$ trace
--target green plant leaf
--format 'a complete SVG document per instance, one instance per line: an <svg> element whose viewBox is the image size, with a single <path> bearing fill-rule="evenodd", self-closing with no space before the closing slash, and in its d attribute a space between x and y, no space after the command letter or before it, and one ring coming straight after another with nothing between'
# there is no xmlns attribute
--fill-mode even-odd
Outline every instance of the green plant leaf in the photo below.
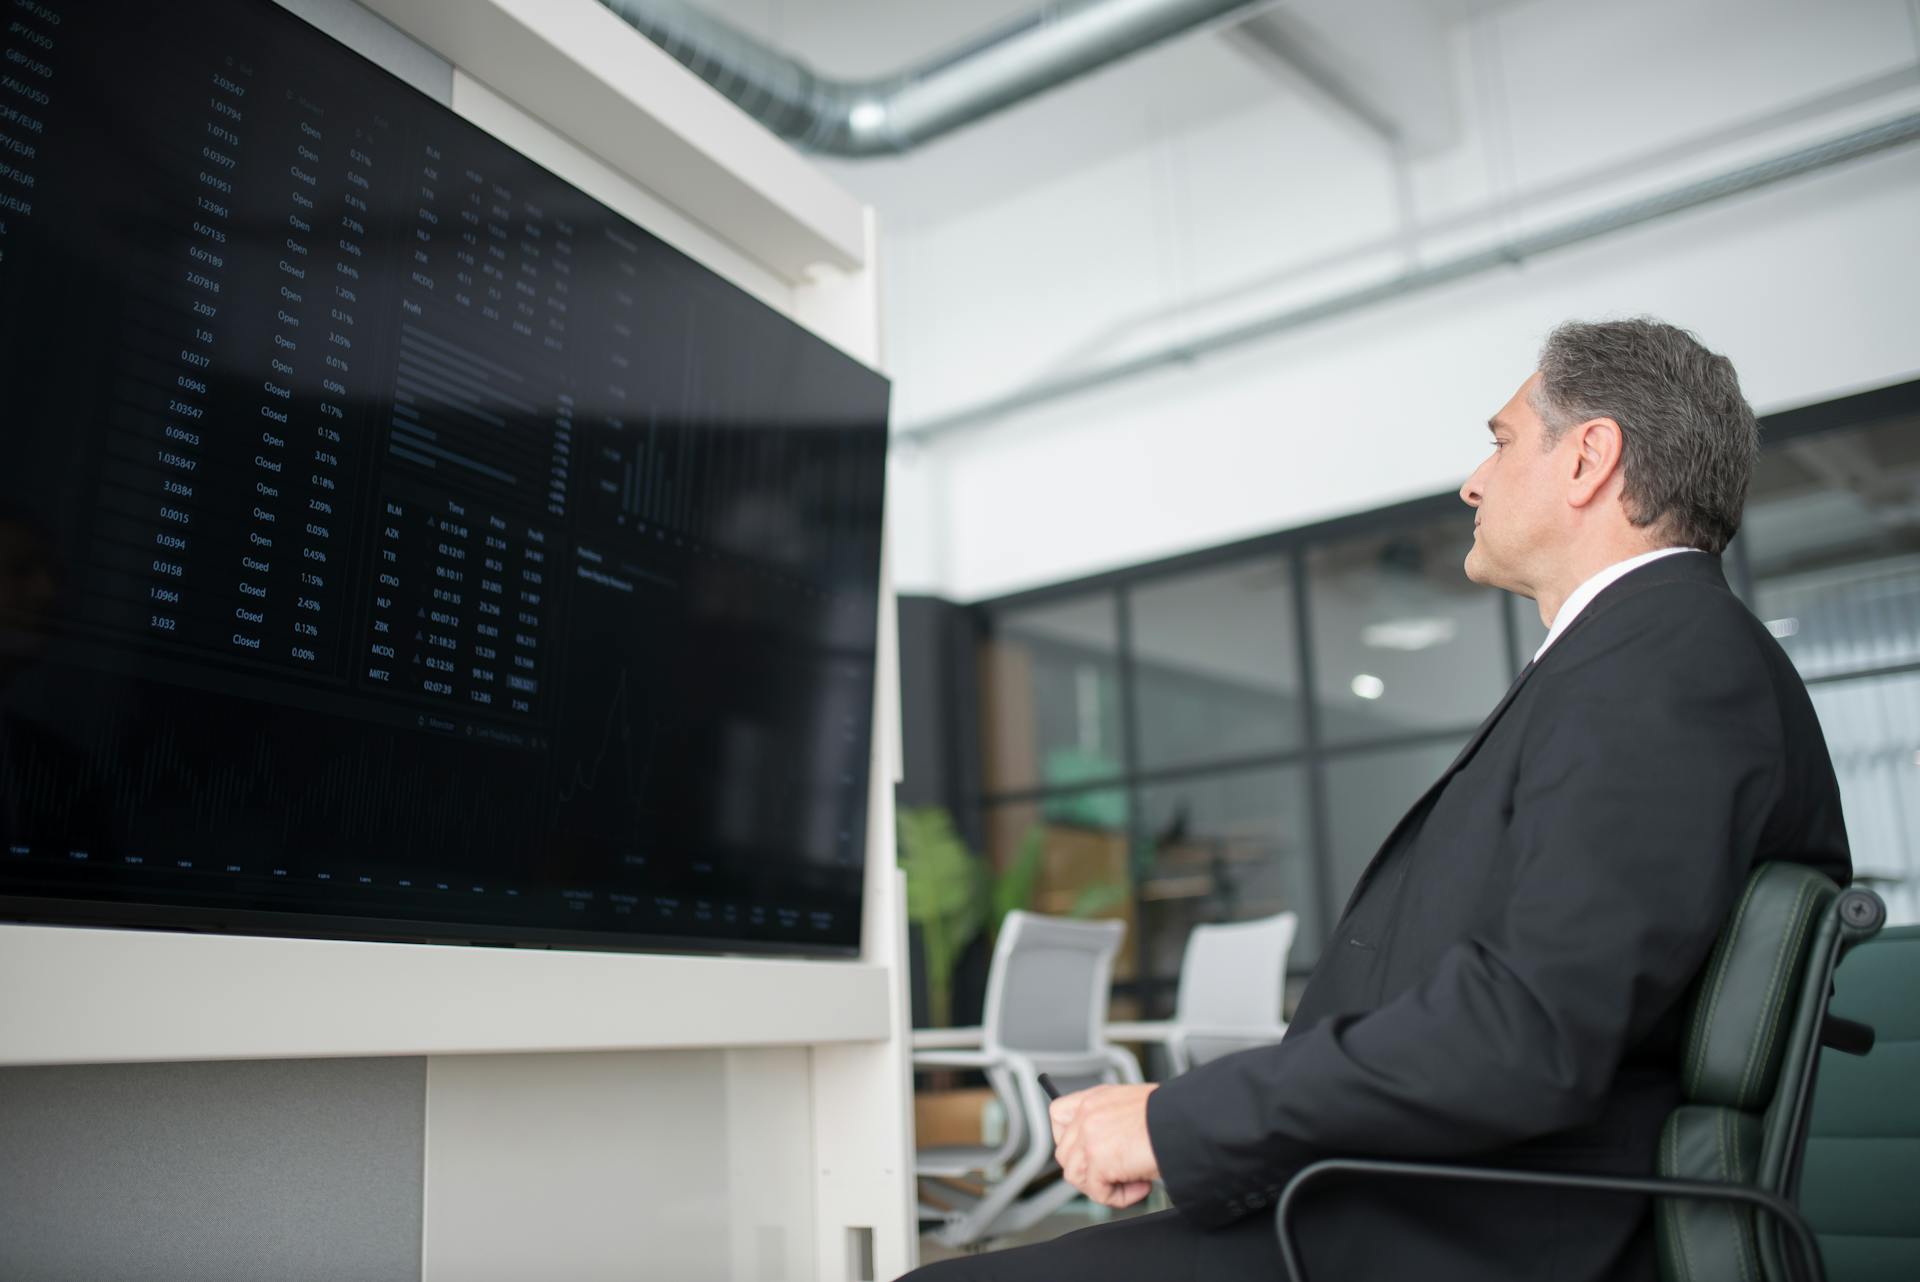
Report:
<svg viewBox="0 0 1920 1282"><path fill-rule="evenodd" d="M908 920L920 925L931 1016L938 1027L950 1024L952 973L959 957L984 926L988 908L987 871L983 862L967 850L954 828L950 815L941 807L903 808L896 817L900 867L905 871Z"/></svg>
<svg viewBox="0 0 1920 1282"><path fill-rule="evenodd" d="M994 881L991 914L988 926L989 936L996 939L1007 914L1015 909L1026 910L1032 907L1045 852L1045 828L1037 823L1027 830L1011 865Z"/></svg>
<svg viewBox="0 0 1920 1282"><path fill-rule="evenodd" d="M1129 896L1128 888L1124 882L1103 882L1089 885L1082 890L1072 907L1070 915L1075 918L1090 918L1100 916L1126 903Z"/></svg>

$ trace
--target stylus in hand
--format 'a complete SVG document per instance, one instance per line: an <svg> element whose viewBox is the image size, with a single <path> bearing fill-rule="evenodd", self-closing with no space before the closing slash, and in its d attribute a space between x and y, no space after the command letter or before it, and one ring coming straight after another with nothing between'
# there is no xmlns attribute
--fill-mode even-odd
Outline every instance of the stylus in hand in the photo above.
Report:
<svg viewBox="0 0 1920 1282"><path fill-rule="evenodd" d="M1037 1075L1039 1084L1050 1100L1056 1100L1060 1098L1062 1093L1047 1072L1042 1072Z"/></svg>

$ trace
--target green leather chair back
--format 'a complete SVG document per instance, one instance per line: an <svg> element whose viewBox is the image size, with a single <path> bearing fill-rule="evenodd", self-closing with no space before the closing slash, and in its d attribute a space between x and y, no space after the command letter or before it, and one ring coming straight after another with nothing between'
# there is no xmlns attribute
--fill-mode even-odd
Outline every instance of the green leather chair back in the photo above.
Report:
<svg viewBox="0 0 1920 1282"><path fill-rule="evenodd" d="M1888 929L1849 955L1836 974L1833 1013L1874 1026L1877 1040L1864 1058L1824 1052L1815 1091L1801 1185L1801 1209L1818 1234L1831 1282L1912 1282L1920 1277L1920 925Z"/></svg>
<svg viewBox="0 0 1920 1282"><path fill-rule="evenodd" d="M1747 1185L1792 1200L1796 1194L1810 1095L1834 968L1843 950L1876 931L1884 909L1866 892L1842 892L1828 878L1802 865L1772 862L1755 869L1693 992L1681 1068L1682 1103L1669 1118L1661 1137L1657 1168L1661 1176ZM1784 1282L1788 1278L1775 1232L1757 1228L1754 1211L1737 1205L1660 1198L1655 1213L1661 1276L1669 1282Z"/></svg>

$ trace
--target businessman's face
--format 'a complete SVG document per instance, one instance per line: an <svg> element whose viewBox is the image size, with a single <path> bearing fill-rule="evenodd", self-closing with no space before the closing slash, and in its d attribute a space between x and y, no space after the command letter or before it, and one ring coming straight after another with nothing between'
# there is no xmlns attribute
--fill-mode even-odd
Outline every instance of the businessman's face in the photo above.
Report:
<svg viewBox="0 0 1920 1282"><path fill-rule="evenodd" d="M1470 580L1533 597L1545 571L1549 569L1565 514L1555 482L1557 450L1542 449L1545 427L1532 402L1539 375L1532 375L1488 424L1493 449L1459 491L1463 501L1475 509L1475 540L1464 565Z"/></svg>

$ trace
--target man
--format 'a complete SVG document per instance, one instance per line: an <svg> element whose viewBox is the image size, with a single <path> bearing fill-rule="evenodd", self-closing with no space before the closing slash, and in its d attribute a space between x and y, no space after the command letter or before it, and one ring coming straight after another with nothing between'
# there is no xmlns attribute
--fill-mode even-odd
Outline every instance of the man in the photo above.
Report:
<svg viewBox="0 0 1920 1282"><path fill-rule="evenodd" d="M1737 529L1757 450L1757 425L1728 362L1671 325L1636 320L1560 326L1545 342L1537 371L1490 422L1493 450L1459 492L1476 515L1468 578L1533 598L1550 636L1455 762L1401 820L1358 882L1281 1044L1221 1058L1162 1086L1103 1086L1057 1100L1051 1118L1065 1178L1100 1203L1129 1207L1161 1179L1177 1209L1082 1231L1039 1246L932 1265L915 1282L1092 1278L1162 1282L1282 1278L1271 1207L1291 1174L1324 1155L1360 1155L1602 1172L1652 1172L1658 1131L1675 1102L1683 998L1755 864L1798 859L1845 883L1851 866L1835 777L1805 688L1776 642L1726 587L1719 556ZM1578 1282L1655 1277L1646 1204L1614 1196L1452 1185L1348 1183L1302 1201L1299 1228L1308 1271L1323 1282Z"/></svg>

